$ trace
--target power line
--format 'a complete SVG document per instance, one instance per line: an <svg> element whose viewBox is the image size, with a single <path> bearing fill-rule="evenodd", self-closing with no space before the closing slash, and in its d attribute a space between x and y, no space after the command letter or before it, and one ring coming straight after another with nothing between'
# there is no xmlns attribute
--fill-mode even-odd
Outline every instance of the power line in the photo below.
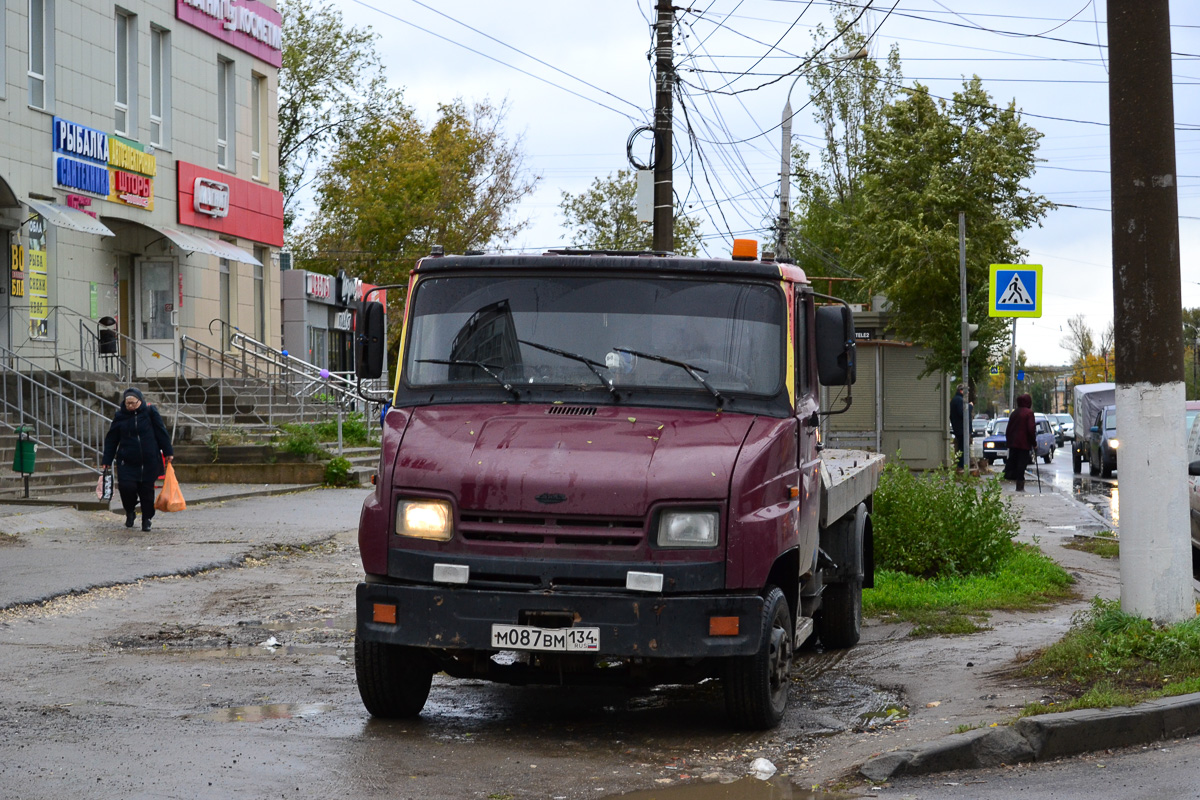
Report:
<svg viewBox="0 0 1200 800"><path fill-rule="evenodd" d="M362 0L350 0L354 3L401 23L409 26L482 57L495 62L539 81L618 114L626 118L632 123L639 121L627 113L540 76L490 55L470 47L447 36L437 33L370 4Z"/></svg>
<svg viewBox="0 0 1200 800"><path fill-rule="evenodd" d="M636 104L610 92L503 41L485 32L451 16L442 11L419 0L409 0L412 2L428 10L524 56L565 76L577 81L614 99L632 106L640 112L644 112L644 109Z"/></svg>

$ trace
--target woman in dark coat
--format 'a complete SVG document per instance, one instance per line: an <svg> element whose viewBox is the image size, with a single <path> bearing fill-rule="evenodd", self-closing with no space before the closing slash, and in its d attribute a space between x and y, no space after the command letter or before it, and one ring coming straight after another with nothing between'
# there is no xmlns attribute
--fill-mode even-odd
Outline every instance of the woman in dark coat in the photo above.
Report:
<svg viewBox="0 0 1200 800"><path fill-rule="evenodd" d="M125 527L133 527L136 507L140 500L142 510L142 531L149 531L154 513L154 482L163 472L163 459L173 462L173 449L169 434L161 417L155 408L145 403L142 393L137 388L129 388L123 393L122 406L116 413L106 436L102 463L107 469L116 459L117 469L117 486L126 515Z"/></svg>
<svg viewBox="0 0 1200 800"><path fill-rule="evenodd" d="M1017 407L1010 415L1005 434L1008 453L1005 463L1005 477L1016 481L1016 491L1024 492L1025 470L1031 462L1032 452L1036 445L1036 422L1031 408L1032 404L1032 396L1026 393L1016 397Z"/></svg>

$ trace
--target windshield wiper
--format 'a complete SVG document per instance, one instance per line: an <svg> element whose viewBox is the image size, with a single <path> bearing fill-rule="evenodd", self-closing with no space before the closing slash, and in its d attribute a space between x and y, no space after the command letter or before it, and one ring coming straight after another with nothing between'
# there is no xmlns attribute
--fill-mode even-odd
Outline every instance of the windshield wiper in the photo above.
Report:
<svg viewBox="0 0 1200 800"><path fill-rule="evenodd" d="M519 342L547 352L585 364L614 396L617 396L617 392L611 380L602 375L597 368L603 368L607 369L607 365L598 362L581 355L530 341L517 339Z"/></svg>
<svg viewBox="0 0 1200 800"><path fill-rule="evenodd" d="M701 376L701 372L707 373L708 371L685 362L658 355L646 353L622 347L613 347L612 350L619 352L625 352L640 358L644 358L678 367L685 370L688 374L712 394L717 400L719 405L723 404L723 396Z"/></svg>
<svg viewBox="0 0 1200 800"><path fill-rule="evenodd" d="M513 394L516 399L520 399L520 392L493 371L490 365L477 361L450 359L452 360L440 359L418 359L418 363L427 363L457 366L469 366L477 368L483 371L506 389Z"/></svg>

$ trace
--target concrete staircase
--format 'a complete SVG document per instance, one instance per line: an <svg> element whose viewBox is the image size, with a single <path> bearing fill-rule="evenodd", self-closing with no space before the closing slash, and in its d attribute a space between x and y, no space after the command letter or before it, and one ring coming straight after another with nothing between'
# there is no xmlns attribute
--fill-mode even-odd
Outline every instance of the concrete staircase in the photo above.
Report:
<svg viewBox="0 0 1200 800"><path fill-rule="evenodd" d="M336 420L336 411L309 402L305 408L290 395L251 381L234 381L154 379L132 383L159 409L173 438L176 454L176 471L183 483L322 483L326 464L319 460L292 457L272 447L281 434L279 426L318 414ZM35 470L29 480L31 497L91 491L95 486L98 473L43 447L38 449ZM21 474L11 471L16 444L16 434L0 425L0 501L24 497L25 485ZM57 373L74 384L118 404L128 383L117 382L111 374L73 370ZM343 455L352 463L351 477L361 483L368 481L377 468L379 446L343 448ZM326 442L321 445L332 457L337 455L337 442ZM95 409L107 416L114 410L107 406ZM99 400L90 400L89 405L102 406Z"/></svg>

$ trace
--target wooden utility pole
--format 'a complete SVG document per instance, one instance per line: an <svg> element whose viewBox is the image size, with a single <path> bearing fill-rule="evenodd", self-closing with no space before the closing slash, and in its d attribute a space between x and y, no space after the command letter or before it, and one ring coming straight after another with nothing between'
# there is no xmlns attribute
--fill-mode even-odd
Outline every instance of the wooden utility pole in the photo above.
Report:
<svg viewBox="0 0 1200 800"><path fill-rule="evenodd" d="M653 249L657 251L673 251L673 221L674 201L672 180L673 154L672 142L674 73L673 60L673 8L670 0L657 0L656 47L656 66L655 75L656 85L654 182Z"/></svg>
<svg viewBox="0 0 1200 800"><path fill-rule="evenodd" d="M1110 77L1110 128L1116 403L1119 415L1118 465L1121 491L1121 603L1124 611L1165 624L1195 616L1192 587L1186 452L1184 367L1171 51L1168 0L1109 0L1107 6Z"/></svg>

